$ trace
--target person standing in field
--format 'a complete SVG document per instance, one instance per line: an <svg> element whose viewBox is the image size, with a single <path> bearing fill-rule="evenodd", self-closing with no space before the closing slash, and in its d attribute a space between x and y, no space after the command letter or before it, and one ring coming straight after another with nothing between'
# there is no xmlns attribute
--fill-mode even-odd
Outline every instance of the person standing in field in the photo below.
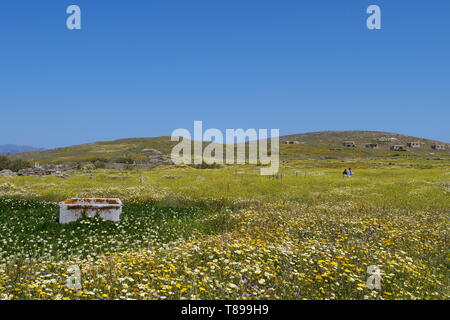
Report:
<svg viewBox="0 0 450 320"><path fill-rule="evenodd" d="M348 177L348 173L346 168L343 173L343 177L346 178L344 177Z"/></svg>
<svg viewBox="0 0 450 320"><path fill-rule="evenodd" d="M348 177L352 177L352 173L353 175L352 170L350 167L347 172Z"/></svg>

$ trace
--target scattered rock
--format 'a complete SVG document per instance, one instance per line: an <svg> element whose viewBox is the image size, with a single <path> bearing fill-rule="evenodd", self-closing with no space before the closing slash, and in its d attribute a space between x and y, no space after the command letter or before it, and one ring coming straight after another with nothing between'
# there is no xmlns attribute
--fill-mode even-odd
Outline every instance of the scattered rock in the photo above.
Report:
<svg viewBox="0 0 450 320"><path fill-rule="evenodd" d="M30 168L19 170L18 175L21 176L42 176L49 175L52 173L47 170L41 167L33 167L35 168Z"/></svg>
<svg viewBox="0 0 450 320"><path fill-rule="evenodd" d="M163 153L155 149L147 148L149 149L143 149L142 152L144 152L150 157L161 156L162 154Z"/></svg>
<svg viewBox="0 0 450 320"><path fill-rule="evenodd" d="M106 163L105 165L105 169L121 170L125 170L129 165L121 163Z"/></svg>
<svg viewBox="0 0 450 320"><path fill-rule="evenodd" d="M56 167L36 167L32 168L29 168L20 170L18 173L19 176L30 176L35 177L48 176L50 175L63 178L68 178L69 176L61 171L61 170L56 169Z"/></svg>
<svg viewBox="0 0 450 320"><path fill-rule="evenodd" d="M95 164L90 162L89 163L83 164L81 167L81 169L87 171L91 170L95 170L96 168Z"/></svg>
<svg viewBox="0 0 450 320"><path fill-rule="evenodd" d="M142 151L146 153L147 154L149 159L147 162L153 166L165 165L169 165L173 164L173 163L170 157L164 156L163 153L155 149L143 149Z"/></svg>
<svg viewBox="0 0 450 320"><path fill-rule="evenodd" d="M0 176L5 177L13 177L18 175L18 174L10 170L6 169L1 171L0 172Z"/></svg>
<svg viewBox="0 0 450 320"><path fill-rule="evenodd" d="M80 166L80 164L76 162L67 162L65 163L59 164L54 166L54 170L55 169L62 171L74 171L79 170ZM52 166L50 165L49 165L50 167Z"/></svg>
<svg viewBox="0 0 450 320"><path fill-rule="evenodd" d="M56 177L63 178L69 178L69 175L66 174L59 171L55 171L57 172L53 172L52 175Z"/></svg>
<svg viewBox="0 0 450 320"><path fill-rule="evenodd" d="M173 164L172 160L171 159L167 157L161 156L162 157L152 158L147 161L154 166L163 165L168 165Z"/></svg>

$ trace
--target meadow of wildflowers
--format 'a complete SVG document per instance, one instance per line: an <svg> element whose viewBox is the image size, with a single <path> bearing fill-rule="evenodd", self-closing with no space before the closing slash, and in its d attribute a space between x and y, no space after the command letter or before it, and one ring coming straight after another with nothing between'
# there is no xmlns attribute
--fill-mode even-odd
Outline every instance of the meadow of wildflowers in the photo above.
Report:
<svg viewBox="0 0 450 320"><path fill-rule="evenodd" d="M450 166L443 161L426 168L420 163L407 162L392 164L373 162L360 165L352 179L343 179L338 164L332 160L313 165L305 161L285 164L280 178L258 177L256 167L245 166L203 170L169 167L145 171L94 171L87 175L76 175L64 180L54 177L24 177L0 178L0 299L450 299L449 276ZM118 223L103 221L98 218L84 219L65 225L58 224L58 202L65 198L86 196L120 197L124 203L122 220ZM376 264L381 270L381 288L375 291L367 287L367 268ZM66 282L71 264L80 267L82 288L78 290L67 288Z"/></svg>

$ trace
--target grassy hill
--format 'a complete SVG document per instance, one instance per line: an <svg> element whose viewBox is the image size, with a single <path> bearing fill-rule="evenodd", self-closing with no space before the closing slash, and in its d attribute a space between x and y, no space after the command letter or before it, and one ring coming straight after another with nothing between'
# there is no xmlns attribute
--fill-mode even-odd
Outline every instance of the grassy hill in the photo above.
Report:
<svg viewBox="0 0 450 320"><path fill-rule="evenodd" d="M146 153L145 149L155 149L165 154L170 154L172 148L178 142L172 142L169 137L146 138L133 138L110 141L104 141L80 145L48 150L24 153L20 153L9 156L12 158L18 158L26 160L49 162L89 161L98 160L102 160L113 161L122 158L132 158L137 160L146 158Z"/></svg>
<svg viewBox="0 0 450 320"><path fill-rule="evenodd" d="M283 160L313 158L384 157L388 156L409 155L423 157L450 157L449 145L442 142L415 137L392 133L368 131L323 131L317 132L284 136L280 140L280 148L281 156ZM97 160L116 161L123 158L128 158L139 160L147 158L145 149L156 149L164 154L169 155L173 147L178 142L172 142L168 136L152 138L133 138L99 142L55 149L16 154L10 156L11 158L45 162L92 161ZM421 143L421 148L407 148L407 152L398 152L389 150L391 145L405 145L413 140ZM432 150L431 145L436 144L446 144L448 150L442 151ZM353 141L356 147L343 147L343 141ZM378 144L378 149L369 149L365 147L369 142ZM287 141L295 141L299 144L283 144ZM380 138L392 138L395 140L379 141Z"/></svg>
<svg viewBox="0 0 450 320"><path fill-rule="evenodd" d="M282 145L281 150L282 156L286 159L308 157L346 158L347 157L379 157L403 155L430 157L450 157L449 144L443 142L405 135L392 133L372 131L322 131L309 133L290 135L282 137L280 143L287 141L298 141L299 144L289 145ZM406 146L408 142L420 142L420 148L414 148L406 147L407 151L403 152L391 151L390 147L394 145L402 145ZM445 151L436 151L430 147L435 144L443 144L447 147ZM343 145L344 141L351 141L355 143L355 147L347 147ZM373 149L367 148L365 144L377 144L377 148Z"/></svg>

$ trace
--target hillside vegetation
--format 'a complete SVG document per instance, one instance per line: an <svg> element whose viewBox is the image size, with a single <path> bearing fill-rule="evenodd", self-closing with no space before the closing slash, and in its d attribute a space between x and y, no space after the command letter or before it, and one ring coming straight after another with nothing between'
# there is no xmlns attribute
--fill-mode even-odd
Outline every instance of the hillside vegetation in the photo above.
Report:
<svg viewBox="0 0 450 320"><path fill-rule="evenodd" d="M93 161L98 160L113 161L120 158L145 159L146 155L145 149L155 149L165 154L170 154L172 148L178 142L172 142L169 137L158 137L156 138L133 138L110 141L105 141L86 144L61 148L11 155L10 158L18 158L28 160L47 162L60 162L83 161Z"/></svg>
<svg viewBox="0 0 450 320"><path fill-rule="evenodd" d="M283 145L280 152L285 159L292 159L310 157L335 157L339 158L346 157L370 157L403 156L436 157L446 157L450 156L449 148L448 144L443 142L416 137L392 133L372 131L322 131L302 134L290 135L281 138L281 143L288 141L298 141L300 145ZM414 148L406 147L407 152L391 151L390 147L394 145L401 145L405 146L410 142L420 142L420 148ZM433 144L442 144L447 146L446 150L442 151L437 151L432 149ZM355 147L347 147L342 144L346 141L350 141L355 143ZM377 148L373 149L367 148L365 144L377 144Z"/></svg>
<svg viewBox="0 0 450 320"><path fill-rule="evenodd" d="M435 157L450 157L450 151L447 143L415 137L383 132L361 131L325 131L319 132L285 136L280 139L281 146L280 151L283 160L318 158L353 158L402 156ZM138 161L147 158L145 149L155 149L168 156L177 142L172 142L168 136L154 138L133 138L99 142L62 148L11 155L10 158L46 162L93 161L97 160L114 161L118 159L128 158ZM390 145L405 145L416 140L421 143L421 148L407 148L406 152L390 151ZM434 144L442 144L447 145L446 151L437 151L430 148ZM343 141L355 141L356 148L343 146ZM374 143L378 144L378 149L366 149L366 143ZM284 141L298 141L299 144L285 145ZM395 138L391 141L379 141L380 138Z"/></svg>

